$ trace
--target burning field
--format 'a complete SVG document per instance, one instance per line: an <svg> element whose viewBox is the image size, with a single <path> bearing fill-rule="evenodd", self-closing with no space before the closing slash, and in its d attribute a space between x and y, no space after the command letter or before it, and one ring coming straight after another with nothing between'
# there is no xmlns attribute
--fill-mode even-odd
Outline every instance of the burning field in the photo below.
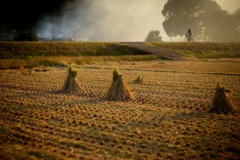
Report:
<svg viewBox="0 0 240 160"><path fill-rule="evenodd" d="M73 78L80 89L76 92L61 92L68 74L68 67L52 67L12 70L0 70L0 157L7 159L107 159L234 159L240 159L240 116L239 112L240 102L240 59L223 59L219 60L166 61L162 60L141 62L102 62L98 64L74 66L78 74ZM223 114L209 113L211 108L216 86L218 82L232 91L229 95L238 110L231 114ZM107 96L112 83L113 71L117 66L124 81L134 98L124 101L107 100ZM140 76L142 81L135 82Z"/></svg>

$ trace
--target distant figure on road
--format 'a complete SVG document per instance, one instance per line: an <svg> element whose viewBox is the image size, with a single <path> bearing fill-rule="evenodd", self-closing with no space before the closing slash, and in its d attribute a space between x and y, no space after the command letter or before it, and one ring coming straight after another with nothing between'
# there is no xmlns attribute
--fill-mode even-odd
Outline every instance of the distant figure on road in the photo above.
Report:
<svg viewBox="0 0 240 160"><path fill-rule="evenodd" d="M190 28L188 28L186 35L187 42L188 41L190 41L191 40L192 32Z"/></svg>

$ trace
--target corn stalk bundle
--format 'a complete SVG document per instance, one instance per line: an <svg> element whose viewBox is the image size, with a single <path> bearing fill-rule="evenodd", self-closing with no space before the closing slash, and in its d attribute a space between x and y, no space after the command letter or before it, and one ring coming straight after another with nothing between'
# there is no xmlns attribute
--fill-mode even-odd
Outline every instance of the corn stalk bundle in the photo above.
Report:
<svg viewBox="0 0 240 160"><path fill-rule="evenodd" d="M118 69L116 68L113 72L113 81L109 91L106 97L107 100L114 101L126 101L135 99L134 95L133 94L130 90L129 86L127 84L124 80L122 75L120 74Z"/></svg>
<svg viewBox="0 0 240 160"><path fill-rule="evenodd" d="M73 93L80 93L81 91L82 90L78 81L76 78L77 74L77 70L74 70L71 65L68 70L68 75L63 86L62 91L62 92Z"/></svg>
<svg viewBox="0 0 240 160"><path fill-rule="evenodd" d="M216 88L215 90L215 94L213 98L212 107L209 112L212 113L224 114L228 114L237 112L237 108L234 105L231 97L229 93L231 92L230 90L220 86L220 83L218 83Z"/></svg>

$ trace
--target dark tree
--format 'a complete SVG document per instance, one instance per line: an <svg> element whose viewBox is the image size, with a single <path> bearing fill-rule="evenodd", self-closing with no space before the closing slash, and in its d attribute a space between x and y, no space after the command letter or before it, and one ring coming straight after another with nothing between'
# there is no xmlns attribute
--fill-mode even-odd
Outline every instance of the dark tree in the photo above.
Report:
<svg viewBox="0 0 240 160"><path fill-rule="evenodd" d="M215 1L211 0L168 0L163 9L162 13L166 20L163 22L163 26L168 36L172 37L173 36L184 36L188 28L191 28L194 32L194 39L208 39L216 41L229 41L235 39L234 37L236 25L233 20L233 16L227 13L226 11L222 10L220 6Z"/></svg>
<svg viewBox="0 0 240 160"><path fill-rule="evenodd" d="M35 32L21 32L19 33L18 33L14 39L16 41L38 41L38 38Z"/></svg>
<svg viewBox="0 0 240 160"><path fill-rule="evenodd" d="M151 30L145 40L147 42L157 42L162 41L162 37L160 35L160 31L156 30L152 30L152 32Z"/></svg>
<svg viewBox="0 0 240 160"><path fill-rule="evenodd" d="M207 13L221 10L221 7L215 2L211 0L200 0L202 1L196 0L168 0L168 1L165 5L163 10L162 13L165 18L165 21L163 22L163 26L168 35L172 34L173 36L177 36L177 35L181 36L185 35L187 28L192 28L193 31L194 29L195 34L201 34L201 28L202 30L201 21L201 17Z"/></svg>
<svg viewBox="0 0 240 160"><path fill-rule="evenodd" d="M18 31L25 31L34 30L38 21L44 16L54 14L54 15L62 13L61 12L61 11L68 2L75 1L73 0L9 0L5 1L1 1L0 8L0 14L1 24L0 29L1 31L12 30L14 29ZM81 1L83 0L79 0L77 1Z"/></svg>

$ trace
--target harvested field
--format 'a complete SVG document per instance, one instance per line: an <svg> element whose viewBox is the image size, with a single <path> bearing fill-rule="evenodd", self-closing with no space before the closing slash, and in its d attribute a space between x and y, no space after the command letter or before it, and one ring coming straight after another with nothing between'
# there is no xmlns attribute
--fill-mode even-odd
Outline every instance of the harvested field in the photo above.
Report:
<svg viewBox="0 0 240 160"><path fill-rule="evenodd" d="M209 113L217 82L232 90L232 99L239 110L240 104L240 59L222 59L216 60L174 61L118 62L105 62L93 65L76 66L78 72L77 79L84 92L72 94L60 93L67 74L67 67L60 68L50 67L41 68L45 72L35 72L34 69L0 70L0 156L15 159L101 159L203 159L240 159L240 132L239 128L240 120L239 112L233 115L213 114ZM126 102L118 101L106 101L105 99L112 82L112 71L115 67L119 68L136 99ZM138 84L133 82L139 74L144 76L144 82Z"/></svg>

